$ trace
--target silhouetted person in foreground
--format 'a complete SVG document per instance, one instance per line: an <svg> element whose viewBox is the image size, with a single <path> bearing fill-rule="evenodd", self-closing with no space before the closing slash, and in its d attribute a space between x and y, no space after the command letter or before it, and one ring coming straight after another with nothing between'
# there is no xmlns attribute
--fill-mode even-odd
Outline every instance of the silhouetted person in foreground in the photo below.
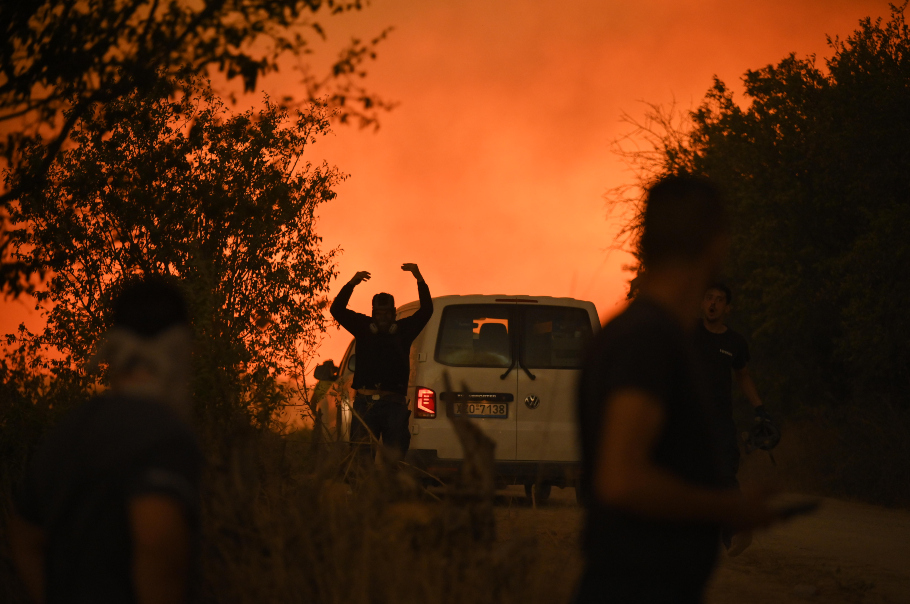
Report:
<svg viewBox="0 0 910 604"><path fill-rule="evenodd" d="M88 401L70 413L50 432L32 460L22 488L15 501L10 533L14 561L33 601L51 604L57 602L178 603L187 601L191 589L198 529L200 454L190 424L190 374L191 336L184 299L174 285L154 277L128 285L114 304L113 325L95 359L108 364L111 390Z"/></svg>
<svg viewBox="0 0 910 604"><path fill-rule="evenodd" d="M721 456L721 481L724 486L739 488L737 476L740 460L740 454L737 428L733 419L732 384L734 378L759 419L770 420L747 366L750 359L748 344L743 336L728 327L724 322L732 308L732 292L724 283L716 282L711 284L705 293L701 305L701 318L694 333L697 352L701 360L703 373L706 379L709 409ZM744 531L734 534L729 529L723 531L723 541L729 556L737 556L751 544L752 531Z"/></svg>
<svg viewBox="0 0 910 604"><path fill-rule="evenodd" d="M356 360L352 385L356 392L353 408L376 438L381 438L384 445L404 456L408 450L410 442L408 423L410 412L407 392L410 369L410 346L432 316L433 306L430 292L416 264L406 263L400 268L413 274L417 281L420 307L413 315L396 321L396 311L393 295L386 293L376 294L372 300L372 317L349 310L347 306L355 286L370 278L370 272L360 271L343 287L331 305L330 312L337 322L355 337ZM369 435L357 416L352 421L350 439L351 443L369 443Z"/></svg>
<svg viewBox="0 0 910 604"><path fill-rule="evenodd" d="M723 488L718 463L716 444L706 411L691 338L704 292L721 266L728 245L727 228L721 197L710 183L690 177L670 177L656 184L648 193L640 245L644 269L637 296L624 312L607 324L592 344L580 381L578 407L583 455L583 482L587 504L584 543L586 565L575 602L699 603L717 555L719 527L749 528L768 524L773 518L764 495Z"/></svg>

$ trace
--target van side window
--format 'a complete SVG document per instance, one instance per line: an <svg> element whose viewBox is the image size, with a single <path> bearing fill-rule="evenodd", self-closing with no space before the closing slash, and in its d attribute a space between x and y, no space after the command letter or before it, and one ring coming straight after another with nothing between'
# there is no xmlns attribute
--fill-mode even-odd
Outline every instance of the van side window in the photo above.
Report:
<svg viewBox="0 0 910 604"><path fill-rule="evenodd" d="M512 308L499 305L455 305L445 308L440 324L435 357L438 363L454 366L491 367L506 368L512 364Z"/></svg>
<svg viewBox="0 0 910 604"><path fill-rule="evenodd" d="M527 367L543 369L554 368L573 369L581 367L584 353L588 343L593 336L591 321L587 312L583 309L574 307L542 306L538 307L524 307L522 335L522 361Z"/></svg>

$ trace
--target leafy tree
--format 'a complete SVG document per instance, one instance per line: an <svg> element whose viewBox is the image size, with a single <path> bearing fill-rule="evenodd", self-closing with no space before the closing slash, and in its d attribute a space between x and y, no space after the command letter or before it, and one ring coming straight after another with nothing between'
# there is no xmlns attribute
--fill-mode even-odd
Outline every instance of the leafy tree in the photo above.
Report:
<svg viewBox="0 0 910 604"><path fill-rule="evenodd" d="M744 74L745 102L737 103L727 86L717 79L699 108L689 114L684 127L674 120L674 111L653 108L632 138L649 142L645 149L625 152L639 168L643 186L666 174L686 172L708 176L726 190L731 207L734 243L727 276L738 293L736 318L753 339L768 388L782 400L835 404L849 399L910 405L910 319L906 310L910 302L910 284L905 276L910 253L910 68L910 29L905 22L906 3L892 9L888 21L865 19L846 40L828 39L833 54L820 67L814 56L801 59L792 54L776 64ZM618 189L610 199L617 208L630 212L627 232L634 240L640 221L640 199Z"/></svg>
<svg viewBox="0 0 910 604"><path fill-rule="evenodd" d="M216 69L228 79L241 78L245 90L253 91L260 76L276 71L282 60L300 59L312 51L312 39L325 37L323 23L328 16L362 9L362 0L206 0L198 2L179 0L34 0L0 3L0 122L6 137L0 141L0 153L14 172L20 168L23 148L28 148L31 178L48 171L79 121L91 110L137 92L158 89L165 81L178 88L183 79L175 76L186 70L196 74ZM354 38L322 74L300 63L305 102L320 99L336 109L335 115L341 122L358 121L363 125L375 124L378 110L391 106L362 86L365 61L375 58L375 47L389 30L366 42ZM0 194L0 287L15 294L29 288L29 278L39 267L11 260L3 222L5 205L22 193L14 188ZM37 166L36 152L40 143L41 157ZM15 184L30 180L13 178Z"/></svg>
<svg viewBox="0 0 910 604"><path fill-rule="evenodd" d="M188 93L172 99L170 86L162 84L150 95L136 92L91 111L73 130L74 148L64 150L46 175L43 161L45 150L41 140L25 148L22 169L9 176L9 186L26 192L12 205L11 219L18 226L9 233L19 257L51 275L36 297L47 319L47 327L38 335L20 334L19 345L60 351L41 360L48 367L53 382L75 384L84 391L95 383L95 376L85 374L86 364L110 321L108 309L124 278L139 272L180 276L191 304L198 343L199 378L195 389L200 413L223 420L239 409L252 408L260 425L265 426L286 397L279 378L301 373L307 353L324 327L324 295L334 274L333 251L322 253L314 227L317 206L334 198L333 188L344 177L334 168L303 160L304 151L329 129L327 109L315 105L293 117L267 99L262 109L232 116L208 88L191 78L179 83Z"/></svg>

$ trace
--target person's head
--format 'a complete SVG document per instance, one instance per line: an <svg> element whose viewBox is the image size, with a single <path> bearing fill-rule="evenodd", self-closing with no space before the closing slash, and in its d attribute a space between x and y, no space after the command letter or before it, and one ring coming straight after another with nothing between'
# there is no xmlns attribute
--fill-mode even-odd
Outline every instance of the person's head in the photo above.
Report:
<svg viewBox="0 0 910 604"><path fill-rule="evenodd" d="M390 293L377 293L372 300L372 318L374 322L378 327L380 331L387 331L389 327L395 320L396 312L394 298Z"/></svg>
<svg viewBox="0 0 910 604"><path fill-rule="evenodd" d="M112 304L112 325L96 355L95 361L108 363L108 375L114 392L154 399L167 404L187 419L190 412L190 368L192 341L187 305L183 294L174 282L163 277L151 275L131 278L124 285Z"/></svg>
<svg viewBox="0 0 910 604"><path fill-rule="evenodd" d="M728 232L728 222L725 208L721 195L715 186L705 179L686 175L665 177L651 187L647 195L639 247L645 271L657 270L670 265L688 265L701 267L708 276L719 270L726 251ZM702 286L706 286L711 281L707 278Z"/></svg>
<svg viewBox="0 0 910 604"><path fill-rule="evenodd" d="M732 292L724 283L716 282L710 285L706 291L702 303L702 313L703 319L711 323L721 322L730 311L732 302Z"/></svg>
<svg viewBox="0 0 910 604"><path fill-rule="evenodd" d="M174 326L189 326L189 314L183 294L174 282L162 276L151 275L132 278L126 282L113 302L113 327L128 330L141 337L152 338Z"/></svg>
<svg viewBox="0 0 910 604"><path fill-rule="evenodd" d="M324 362L316 367L313 374L315 379L319 381L334 381L337 377L339 369L331 359Z"/></svg>

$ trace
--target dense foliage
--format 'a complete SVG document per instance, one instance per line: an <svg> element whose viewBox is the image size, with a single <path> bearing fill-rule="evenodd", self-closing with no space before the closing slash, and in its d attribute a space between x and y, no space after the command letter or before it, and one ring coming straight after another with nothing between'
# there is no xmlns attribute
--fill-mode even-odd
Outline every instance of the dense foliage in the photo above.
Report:
<svg viewBox="0 0 910 604"><path fill-rule="evenodd" d="M0 155L15 173L21 166L23 149L30 148L29 169L36 176L36 144L42 152L40 167L48 171L80 119L100 104L112 103L137 91L145 93L166 84L179 89L182 80L175 76L187 70L195 74L219 71L228 81L239 77L246 91L254 91L259 77L282 68L297 68L304 103L318 99L332 107L338 121L375 125L378 111L390 105L363 86L364 63L375 58L375 47L388 31L382 31L373 40L352 39L323 70L314 68L302 59L314 49L313 41L325 38L325 22L330 16L362 9L361 0L210 0L195 2L180 0L31 0L0 3L0 121L4 135L0 142ZM0 193L0 290L16 294L29 289L38 267L13 260L4 225L5 204L22 193L13 188Z"/></svg>
<svg viewBox="0 0 910 604"><path fill-rule="evenodd" d="M343 178L336 169L303 160L304 150L329 128L324 108L316 107L293 118L268 100L261 109L232 116L204 85L183 82L188 94L170 99L164 86L156 96L131 95L97 109L73 130L74 148L63 151L46 176L41 175L43 150L40 142L26 149L24 169L11 176L14 187L30 177L45 183L42 187L25 186L10 215L17 227L9 233L19 256L49 272L48 282L35 296L47 319L47 327L36 336L23 332L8 344L19 350L2 360L4 387L40 409L61 400L83 400L72 391L86 392L99 381L86 371L87 362L109 324L111 300L126 277L139 272L179 276L186 288L198 339L196 399L198 412L209 420L226 421L239 410L251 410L256 423L265 427L288 396L281 385L283 377L301 375L306 356L324 326L324 295L334 274L333 252L322 253L314 227L317 206L334 198L333 187ZM62 388L67 396L54 396Z"/></svg>
<svg viewBox="0 0 910 604"><path fill-rule="evenodd" d="M641 170L641 186L665 174L688 172L707 176L723 187L729 198L734 226L732 256L727 277L734 290L736 321L754 343L756 362L770 397L796 405L803 403L834 405L846 401L910 405L910 282L907 278L910 246L910 31L905 20L906 4L893 8L888 21L864 19L857 30L844 40L830 39L831 56L820 67L815 57L799 58L792 54L776 64L744 74L744 102L738 102L725 84L717 79L700 106L681 126L668 111L656 110L639 132L652 142L651 152L630 154ZM641 199L624 198L621 190L612 200L632 211L631 233L637 229Z"/></svg>

